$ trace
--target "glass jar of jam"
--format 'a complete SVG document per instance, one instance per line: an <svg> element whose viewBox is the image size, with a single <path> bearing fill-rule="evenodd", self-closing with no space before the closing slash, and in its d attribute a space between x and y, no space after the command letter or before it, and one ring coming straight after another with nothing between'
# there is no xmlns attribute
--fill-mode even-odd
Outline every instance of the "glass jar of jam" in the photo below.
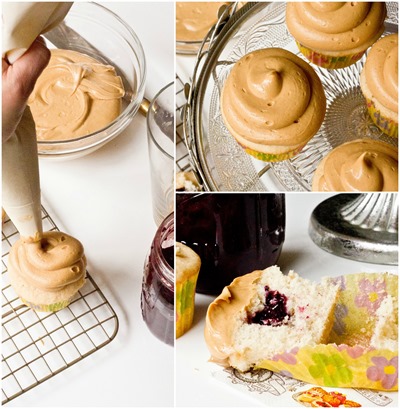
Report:
<svg viewBox="0 0 400 409"><path fill-rule="evenodd" d="M197 283L196 291L200 293L215 295L219 294L225 286L230 284L234 278L258 269L264 269L276 263L281 252L285 236L285 194L253 193L208 193L194 194L176 194L176 239L192 248L201 257L201 267Z"/></svg>
<svg viewBox="0 0 400 409"><path fill-rule="evenodd" d="M174 213L171 213L160 225L153 240L150 251L145 260L143 280L142 284L141 303L142 314L143 318L151 332L158 338L169 345L174 345L174 247Z"/></svg>

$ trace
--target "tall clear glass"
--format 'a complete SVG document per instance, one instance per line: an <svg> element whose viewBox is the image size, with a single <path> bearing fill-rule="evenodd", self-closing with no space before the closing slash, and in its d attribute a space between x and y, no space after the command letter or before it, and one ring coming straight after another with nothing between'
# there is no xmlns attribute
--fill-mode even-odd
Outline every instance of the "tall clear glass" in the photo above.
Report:
<svg viewBox="0 0 400 409"><path fill-rule="evenodd" d="M174 83L172 82L159 91L151 103L147 115L147 128L152 190L153 216L158 227L165 218L174 208L174 159L175 111L174 99L175 93Z"/></svg>

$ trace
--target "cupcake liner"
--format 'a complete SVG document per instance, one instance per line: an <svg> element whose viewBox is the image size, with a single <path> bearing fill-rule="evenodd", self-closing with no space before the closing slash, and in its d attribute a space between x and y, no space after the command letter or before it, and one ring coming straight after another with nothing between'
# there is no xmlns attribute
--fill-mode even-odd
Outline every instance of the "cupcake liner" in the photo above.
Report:
<svg viewBox="0 0 400 409"><path fill-rule="evenodd" d="M343 387L364 388L391 391L398 391L398 350L377 349L366 346L374 325L374 315L382 300L388 295L396 297L398 289L397 276L386 274L371 274L361 273L352 275L338 277L331 280L339 284L341 289L335 312L335 320L328 344L323 344L298 348L278 354L271 359L262 361L258 367L271 370L315 385L331 387Z"/></svg>
<svg viewBox="0 0 400 409"><path fill-rule="evenodd" d="M365 50L359 53L340 56L331 56L324 54L318 52L308 48L296 41L296 43L300 51L308 60L317 65L324 68L331 69L336 69L348 67L358 61L364 54Z"/></svg>
<svg viewBox="0 0 400 409"><path fill-rule="evenodd" d="M30 308L38 312L56 312L62 309L67 307L70 303L70 300L61 301L56 303L45 305L47 304L36 304L26 300L27 299L20 298L22 302Z"/></svg>
<svg viewBox="0 0 400 409"><path fill-rule="evenodd" d="M265 153L261 152L245 147L244 148L246 152L247 153L252 156L259 160L266 162L277 162L286 160L291 158L298 154L303 148L306 145L302 145L294 150L287 152L279 154L271 153Z"/></svg>
<svg viewBox="0 0 400 409"><path fill-rule="evenodd" d="M194 310L195 292L196 284L198 275L196 274L185 281L181 283L176 283L176 338L181 336L190 329L193 321Z"/></svg>
<svg viewBox="0 0 400 409"><path fill-rule="evenodd" d="M376 107L374 103L371 99L366 98L368 112L371 118L374 123L382 132L391 137L398 138L398 123L392 119L384 116Z"/></svg>

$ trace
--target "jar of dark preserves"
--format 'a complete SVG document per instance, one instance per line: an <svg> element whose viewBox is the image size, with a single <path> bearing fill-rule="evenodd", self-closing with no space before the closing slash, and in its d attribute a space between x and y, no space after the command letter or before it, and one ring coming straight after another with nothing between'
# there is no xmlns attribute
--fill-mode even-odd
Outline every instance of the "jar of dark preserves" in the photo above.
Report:
<svg viewBox="0 0 400 409"><path fill-rule="evenodd" d="M141 302L142 316L151 332L158 338L169 345L174 345L174 247L174 213L171 213L160 225L153 240L150 251L146 258L142 285Z"/></svg>
<svg viewBox="0 0 400 409"><path fill-rule="evenodd" d="M212 193L190 194L176 194L176 239L192 248L201 257L201 267L197 283L196 291L200 293L215 295L220 293L224 286L228 285L238 276L276 264L281 251L285 236L285 194L253 193Z"/></svg>

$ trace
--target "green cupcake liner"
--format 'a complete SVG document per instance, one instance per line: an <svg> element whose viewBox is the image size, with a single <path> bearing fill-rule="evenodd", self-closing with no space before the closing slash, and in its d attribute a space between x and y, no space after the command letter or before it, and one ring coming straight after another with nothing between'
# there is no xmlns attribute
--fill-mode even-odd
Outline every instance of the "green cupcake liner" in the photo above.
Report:
<svg viewBox="0 0 400 409"><path fill-rule="evenodd" d="M358 61L364 54L365 50L359 53L340 56L331 56L324 54L318 52L308 48L296 41L296 43L301 53L311 62L323 68L330 69L336 69L348 67Z"/></svg>
<svg viewBox="0 0 400 409"><path fill-rule="evenodd" d="M252 156L259 160L266 162L277 162L286 160L291 158L298 154L303 148L306 145L302 145L294 150L280 154L259 152L255 150L245 147L244 148L246 152L247 153Z"/></svg>
<svg viewBox="0 0 400 409"><path fill-rule="evenodd" d="M382 132L391 137L398 138L398 123L392 119L388 118L381 114L381 113L376 107L374 103L371 99L366 98L368 112L371 118L374 123Z"/></svg>
<svg viewBox="0 0 400 409"><path fill-rule="evenodd" d="M30 308L36 311L41 312L56 312L66 307L70 304L70 300L61 301L59 302L47 305L48 304L36 304L34 303L21 298L21 301Z"/></svg>
<svg viewBox="0 0 400 409"><path fill-rule="evenodd" d="M194 312L195 291L197 279L197 274L182 283L176 283L176 339L182 335L189 330L192 325Z"/></svg>

